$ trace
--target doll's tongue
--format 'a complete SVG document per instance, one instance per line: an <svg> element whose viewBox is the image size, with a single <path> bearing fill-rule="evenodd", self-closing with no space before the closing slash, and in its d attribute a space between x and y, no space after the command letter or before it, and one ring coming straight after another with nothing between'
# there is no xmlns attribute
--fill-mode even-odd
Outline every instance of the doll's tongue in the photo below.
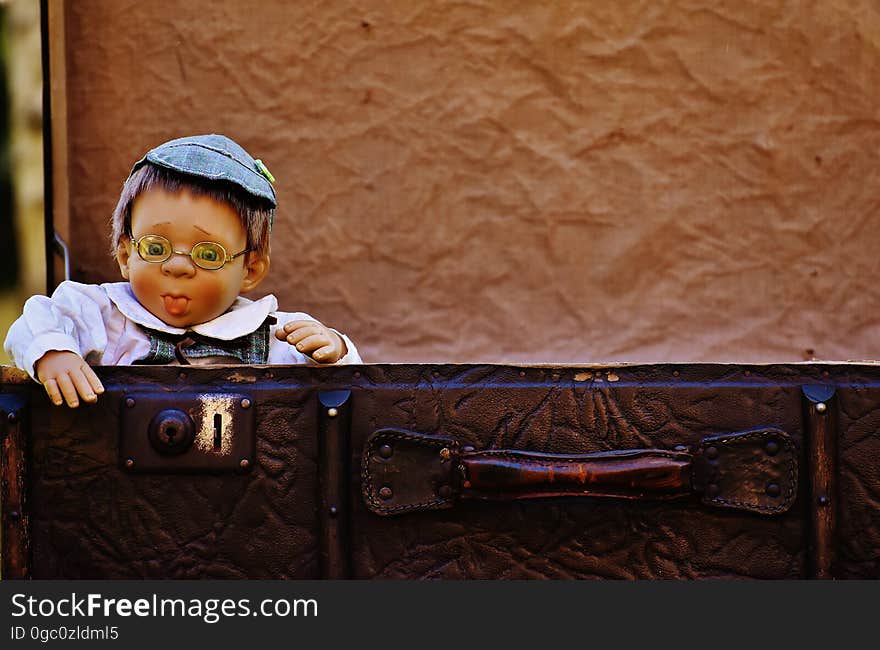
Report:
<svg viewBox="0 0 880 650"><path fill-rule="evenodd" d="M175 316L183 315L186 309L189 299L186 297L177 297L166 295L163 296L165 309L170 315Z"/></svg>

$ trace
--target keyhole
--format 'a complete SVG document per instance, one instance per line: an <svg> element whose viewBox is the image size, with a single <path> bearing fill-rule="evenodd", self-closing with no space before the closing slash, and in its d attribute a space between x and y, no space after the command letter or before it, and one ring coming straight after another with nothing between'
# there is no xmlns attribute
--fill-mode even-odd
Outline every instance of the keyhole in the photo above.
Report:
<svg viewBox="0 0 880 650"><path fill-rule="evenodd" d="M218 452L221 448L222 438L222 415L218 413L214 415L214 450Z"/></svg>
<svg viewBox="0 0 880 650"><path fill-rule="evenodd" d="M178 430L174 427L168 427L166 430L166 436L169 444L173 444Z"/></svg>

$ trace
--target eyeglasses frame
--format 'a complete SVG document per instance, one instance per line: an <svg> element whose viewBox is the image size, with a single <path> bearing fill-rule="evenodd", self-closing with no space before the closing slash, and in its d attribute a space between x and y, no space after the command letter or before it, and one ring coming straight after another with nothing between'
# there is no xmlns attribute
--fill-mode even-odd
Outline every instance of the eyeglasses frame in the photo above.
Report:
<svg viewBox="0 0 880 650"><path fill-rule="evenodd" d="M136 240L130 232L128 236L134 249L142 261L152 264L161 264L167 262L174 254L184 255L190 258L193 264L200 269L208 271L218 271L225 267L228 263L245 254L254 250L253 248L248 248L240 252L230 256L224 246L216 242L208 241L197 242L189 252L185 251L175 250L170 240L164 236L152 234L144 235ZM168 242L171 251L167 257L161 260L148 260L144 258L140 251L139 245L141 241L148 237L153 237L160 238ZM194 256L194 249L201 244L211 244L219 247L223 252L224 256L224 260L221 266L214 268L205 267L198 263Z"/></svg>

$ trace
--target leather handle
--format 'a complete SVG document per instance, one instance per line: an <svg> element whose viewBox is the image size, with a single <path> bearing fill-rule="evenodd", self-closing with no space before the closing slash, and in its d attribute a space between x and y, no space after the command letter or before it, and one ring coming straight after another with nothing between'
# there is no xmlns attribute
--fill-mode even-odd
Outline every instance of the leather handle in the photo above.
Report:
<svg viewBox="0 0 880 650"><path fill-rule="evenodd" d="M459 470L462 476L460 497L465 498L504 499L548 497L564 495L601 496L636 499L649 498L673 498L689 495L691 491L691 454L650 449L619 452L606 452L583 455L561 455L512 450L491 450L461 455Z"/></svg>
<svg viewBox="0 0 880 650"><path fill-rule="evenodd" d="M683 452L660 449L638 449L579 454L551 454L522 450L463 450L454 438L389 428L375 431L368 440L362 455L362 490L365 502L373 512L384 515L452 507L458 499L505 500L551 497L608 497L645 500L695 497L706 505L752 511L763 514L778 514L789 510L797 495L797 450L791 437L784 431L770 428L708 436Z"/></svg>

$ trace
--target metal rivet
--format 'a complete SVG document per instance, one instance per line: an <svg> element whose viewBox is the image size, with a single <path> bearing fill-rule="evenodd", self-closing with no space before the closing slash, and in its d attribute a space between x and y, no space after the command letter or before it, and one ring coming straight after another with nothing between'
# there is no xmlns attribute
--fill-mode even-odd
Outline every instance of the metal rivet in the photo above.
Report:
<svg viewBox="0 0 880 650"><path fill-rule="evenodd" d="M434 378L438 378L440 375L441 374L437 371L433 371L432 374Z"/></svg>
<svg viewBox="0 0 880 650"><path fill-rule="evenodd" d="M719 454L717 447L711 446L705 450L705 454L708 459L713 460L717 458Z"/></svg>
<svg viewBox="0 0 880 650"><path fill-rule="evenodd" d="M770 456L773 456L777 454L779 450L779 444L775 440L771 440L766 443L765 448L766 453Z"/></svg>
<svg viewBox="0 0 880 650"><path fill-rule="evenodd" d="M826 495L820 495L818 498L818 504L821 506L825 507L829 505L830 504L830 500L828 496Z"/></svg>
<svg viewBox="0 0 880 650"><path fill-rule="evenodd" d="M16 521L20 519L21 515L20 511L16 510L12 510L9 512L9 516L10 520Z"/></svg>
<svg viewBox="0 0 880 650"><path fill-rule="evenodd" d="M707 485L706 490L706 495L711 498L716 497L719 493L719 488L717 484L712 483L712 484Z"/></svg>
<svg viewBox="0 0 880 650"><path fill-rule="evenodd" d="M272 379L274 375L273 374L271 371L265 371L263 376L267 379Z"/></svg>
<svg viewBox="0 0 880 650"><path fill-rule="evenodd" d="M378 493L379 497L384 500L388 500L392 498L393 494L391 488L387 486L383 486Z"/></svg>
<svg viewBox="0 0 880 650"><path fill-rule="evenodd" d="M555 381L559 381L561 376L560 374L556 373L555 372L552 376L552 380Z"/></svg>
<svg viewBox="0 0 880 650"><path fill-rule="evenodd" d="M187 376L185 372L179 372L178 377L181 381L182 380L186 379Z"/></svg>
<svg viewBox="0 0 880 650"><path fill-rule="evenodd" d="M354 378L359 378L361 377L361 373L359 371L355 371L353 374Z"/></svg>
<svg viewBox="0 0 880 650"><path fill-rule="evenodd" d="M244 398L241 400L241 404L242 408L247 409L251 406L251 402L248 398Z"/></svg>
<svg viewBox="0 0 880 650"><path fill-rule="evenodd" d="M327 410L327 415L332 418L337 416L338 414L338 410L332 407Z"/></svg>
<svg viewBox="0 0 880 650"><path fill-rule="evenodd" d="M125 467L128 469L134 468L135 462L132 458L128 458L125 462Z"/></svg>
<svg viewBox="0 0 880 650"><path fill-rule="evenodd" d="M672 372L673 376L678 377L680 374L680 372L676 370Z"/></svg>
<svg viewBox="0 0 880 650"><path fill-rule="evenodd" d="M8 414L7 418L10 423L14 423L18 420L18 416L17 412L13 411Z"/></svg>
<svg viewBox="0 0 880 650"><path fill-rule="evenodd" d="M520 377L525 377L526 373L525 371L519 371L519 373L518 373Z"/></svg>
<svg viewBox="0 0 880 650"><path fill-rule="evenodd" d="M244 470L248 469L250 466L250 461L246 459L242 459L239 464L240 468Z"/></svg>
<svg viewBox="0 0 880 650"><path fill-rule="evenodd" d="M448 461L451 457L451 453L449 449L447 448L442 448L439 453L440 457L443 462Z"/></svg>
<svg viewBox="0 0 880 650"><path fill-rule="evenodd" d="M751 375L751 372L749 370L745 370L744 372L744 376L748 376L747 377Z"/></svg>
<svg viewBox="0 0 880 650"><path fill-rule="evenodd" d="M129 397L125 400L125 404L127 408L132 408L134 407L136 403L134 398L130 397Z"/></svg>
<svg viewBox="0 0 880 650"><path fill-rule="evenodd" d="M824 413L827 409L827 405L823 402L818 402L815 407L816 411L820 413Z"/></svg>
<svg viewBox="0 0 880 650"><path fill-rule="evenodd" d="M466 453L473 452L475 448L470 445L466 445L462 447L462 451Z"/></svg>
<svg viewBox="0 0 880 650"><path fill-rule="evenodd" d="M379 447L378 452L381 457L386 459L391 457L393 453L392 446L388 444L383 444Z"/></svg>
<svg viewBox="0 0 880 650"><path fill-rule="evenodd" d="M328 512L328 513L331 518L335 518L338 514L338 510L337 506L334 505L329 507Z"/></svg>
<svg viewBox="0 0 880 650"><path fill-rule="evenodd" d="M766 486L766 492L769 496L773 497L777 497L781 492L780 486L775 483L771 483Z"/></svg>
<svg viewBox="0 0 880 650"><path fill-rule="evenodd" d="M437 492L440 497L445 499L450 497L452 494L452 490L451 486L447 484L442 484L444 485L440 485Z"/></svg>

